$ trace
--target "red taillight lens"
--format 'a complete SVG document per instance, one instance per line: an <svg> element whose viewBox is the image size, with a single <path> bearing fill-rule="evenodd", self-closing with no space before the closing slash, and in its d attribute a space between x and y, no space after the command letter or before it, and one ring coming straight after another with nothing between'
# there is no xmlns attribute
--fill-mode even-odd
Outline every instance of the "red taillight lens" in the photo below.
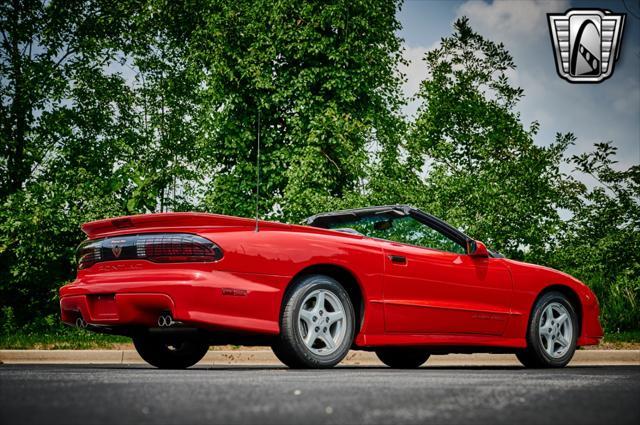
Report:
<svg viewBox="0 0 640 425"><path fill-rule="evenodd" d="M77 251L77 255L78 269L84 269L90 267L94 264L102 260L102 248L102 240L86 241L80 245Z"/></svg>
<svg viewBox="0 0 640 425"><path fill-rule="evenodd" d="M207 239L196 235L177 233L163 233L159 234L126 235L96 240L89 240L82 243L79 247L77 253L78 269L85 269L99 262L134 259L143 259L155 262L213 262L221 259L223 254L219 246Z"/></svg>
<svg viewBox="0 0 640 425"><path fill-rule="evenodd" d="M145 258L151 261L160 262L189 262L200 261L209 262L219 260L222 256L222 251L216 244L204 238L198 236L186 234L154 234L152 235L139 235L136 246L138 258Z"/></svg>

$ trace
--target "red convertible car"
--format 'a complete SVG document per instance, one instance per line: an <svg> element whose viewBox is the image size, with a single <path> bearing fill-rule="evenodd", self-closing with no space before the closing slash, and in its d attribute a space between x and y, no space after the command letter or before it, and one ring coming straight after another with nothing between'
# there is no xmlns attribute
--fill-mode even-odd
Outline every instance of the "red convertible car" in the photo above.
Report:
<svg viewBox="0 0 640 425"><path fill-rule="evenodd" d="M186 368L198 362L212 344L270 345L278 358L288 366L298 368L333 367L352 349L375 351L380 360L391 367L412 368L422 365L430 355L457 352L511 352L527 367L562 367L570 361L577 346L596 344L602 336L597 298L587 286L567 274L548 268L506 259L444 222L411 206L395 205L322 213L309 218L304 226L203 213L172 213L141 215L95 221L81 226L89 238L78 247L78 279L60 289L61 316L64 323L95 331L131 336L138 352L149 364L162 368Z"/></svg>

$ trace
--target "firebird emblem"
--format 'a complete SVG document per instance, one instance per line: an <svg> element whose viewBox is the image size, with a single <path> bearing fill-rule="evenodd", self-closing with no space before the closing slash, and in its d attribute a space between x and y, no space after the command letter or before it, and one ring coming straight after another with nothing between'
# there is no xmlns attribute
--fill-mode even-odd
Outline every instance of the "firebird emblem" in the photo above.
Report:
<svg viewBox="0 0 640 425"><path fill-rule="evenodd" d="M122 246L117 244L127 243L126 242L125 240L114 240L110 242L113 244L113 245L111 249L113 254L115 258L119 258L122 252Z"/></svg>

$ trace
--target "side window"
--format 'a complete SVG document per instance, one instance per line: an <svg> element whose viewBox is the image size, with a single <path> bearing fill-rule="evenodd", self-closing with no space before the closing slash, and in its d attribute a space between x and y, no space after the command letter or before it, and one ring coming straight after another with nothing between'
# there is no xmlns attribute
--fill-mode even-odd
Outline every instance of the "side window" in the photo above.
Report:
<svg viewBox="0 0 640 425"><path fill-rule="evenodd" d="M366 236L382 239L444 251L462 254L466 253L465 248L438 231L408 216L401 217L386 215L365 217L364 218L334 227L345 227L353 229Z"/></svg>
<svg viewBox="0 0 640 425"><path fill-rule="evenodd" d="M466 253L465 249L460 245L438 231L410 217L404 217L392 220L387 239L403 243L450 252L462 254Z"/></svg>

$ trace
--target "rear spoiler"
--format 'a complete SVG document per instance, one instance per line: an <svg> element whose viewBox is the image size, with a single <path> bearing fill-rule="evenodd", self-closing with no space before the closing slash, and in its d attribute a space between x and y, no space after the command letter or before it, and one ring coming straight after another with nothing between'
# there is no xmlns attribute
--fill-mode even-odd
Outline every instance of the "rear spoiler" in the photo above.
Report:
<svg viewBox="0 0 640 425"><path fill-rule="evenodd" d="M167 213L145 214L106 219L85 223L80 227L89 238L103 237L114 234L161 231L166 231L174 229L181 229L209 227L255 227L255 219L246 218L215 214L201 213ZM290 225L276 222L260 221L260 227L279 228L290 228Z"/></svg>

